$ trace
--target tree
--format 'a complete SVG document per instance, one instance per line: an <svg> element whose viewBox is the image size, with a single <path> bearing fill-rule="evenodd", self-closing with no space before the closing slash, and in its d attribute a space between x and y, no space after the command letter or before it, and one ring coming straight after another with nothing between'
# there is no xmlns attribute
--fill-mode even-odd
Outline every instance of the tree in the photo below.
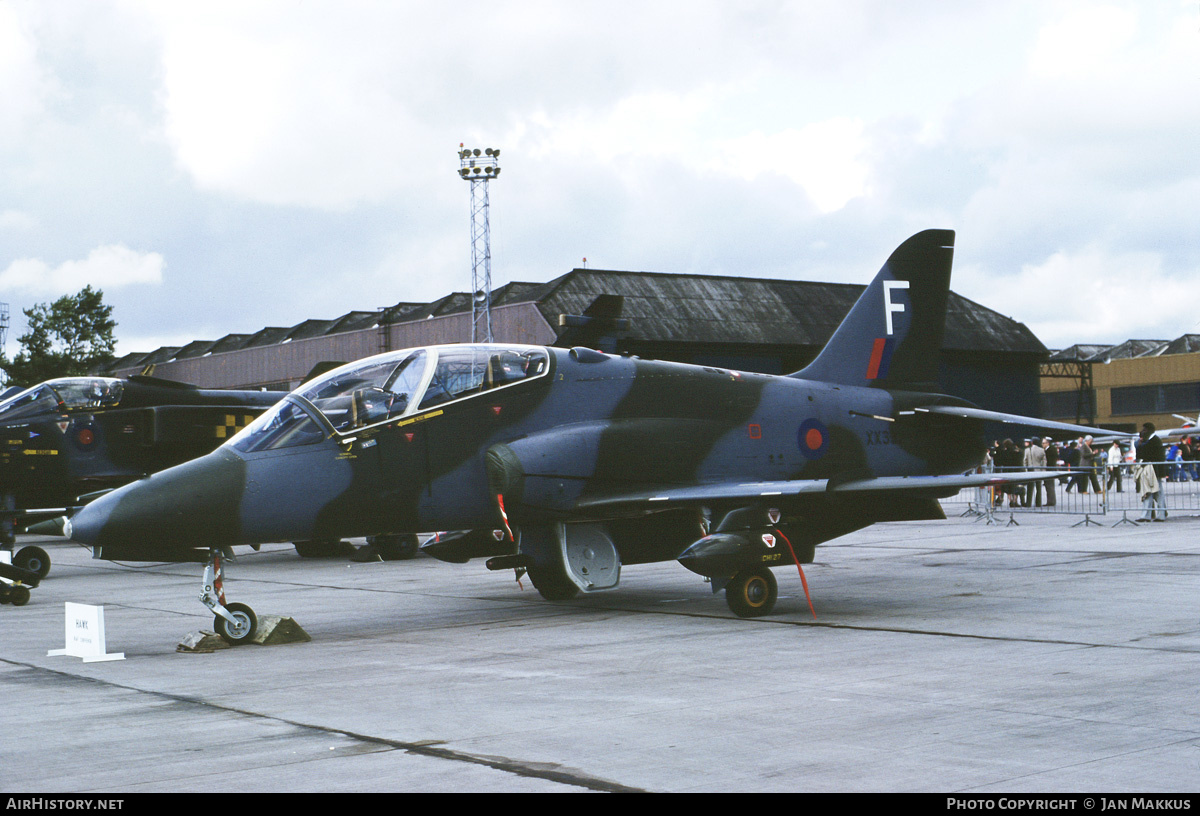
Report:
<svg viewBox="0 0 1200 816"><path fill-rule="evenodd" d="M116 324L111 317L112 307L103 304L103 293L89 285L74 295L65 295L51 304L39 304L23 310L28 322L28 332L17 339L23 348L11 361L0 353L0 367L7 372L11 384L28 386L57 377L85 375L95 367L108 363L114 358L115 344L113 334Z"/></svg>

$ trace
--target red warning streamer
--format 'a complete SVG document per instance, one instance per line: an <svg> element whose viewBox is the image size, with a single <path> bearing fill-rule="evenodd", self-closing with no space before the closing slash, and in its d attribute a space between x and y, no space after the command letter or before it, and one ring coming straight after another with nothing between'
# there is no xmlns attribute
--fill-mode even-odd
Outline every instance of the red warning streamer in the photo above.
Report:
<svg viewBox="0 0 1200 816"><path fill-rule="evenodd" d="M223 589L223 569L220 552L216 552L213 557L214 569L214 576L213 587L217 595L220 605L225 606L226 602Z"/></svg>
<svg viewBox="0 0 1200 816"><path fill-rule="evenodd" d="M508 518L504 506L503 495L498 493L496 496L500 514L503 523L510 540L515 541L515 538L509 525Z"/></svg>
<svg viewBox="0 0 1200 816"><path fill-rule="evenodd" d="M515 542L515 538L509 525L507 514L504 507L504 503L502 494L497 493L496 498L501 518L506 532L510 540ZM515 569L514 571L519 588L523 591L523 584L521 581L521 570Z"/></svg>
<svg viewBox="0 0 1200 816"><path fill-rule="evenodd" d="M796 555L789 539L778 529L774 530L786 543L799 572L808 604L814 620L816 620L815 610L813 607L805 575Z"/></svg>

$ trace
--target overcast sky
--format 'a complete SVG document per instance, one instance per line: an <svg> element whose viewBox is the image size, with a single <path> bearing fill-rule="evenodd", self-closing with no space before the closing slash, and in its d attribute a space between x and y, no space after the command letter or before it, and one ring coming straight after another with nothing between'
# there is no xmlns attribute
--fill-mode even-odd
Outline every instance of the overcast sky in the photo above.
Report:
<svg viewBox="0 0 1200 816"><path fill-rule="evenodd" d="M114 307L120 354L442 296L470 288L469 185L457 177L457 146L501 148L503 173L491 186L493 282L547 281L583 263L598 268L866 283L898 243L926 227L957 230L953 290L1027 324L1048 347L1200 333L1200 10L1198 1L965 3L832 0L413 2L0 0L0 299L11 306L10 355L25 327L21 309L94 285Z"/></svg>

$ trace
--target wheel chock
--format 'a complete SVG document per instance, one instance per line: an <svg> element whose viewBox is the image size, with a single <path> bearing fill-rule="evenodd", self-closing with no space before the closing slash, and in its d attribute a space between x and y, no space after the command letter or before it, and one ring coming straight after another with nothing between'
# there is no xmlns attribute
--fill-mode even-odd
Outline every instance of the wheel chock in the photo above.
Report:
<svg viewBox="0 0 1200 816"><path fill-rule="evenodd" d="M257 630L250 642L266 645L274 645L290 643L308 642L312 639L293 618L270 615L260 616Z"/></svg>
<svg viewBox="0 0 1200 816"><path fill-rule="evenodd" d="M276 645L289 643L308 642L312 639L292 617L266 615L259 618L257 631L248 643L263 645ZM177 645L176 652L208 653L233 647L213 632L197 631L189 634Z"/></svg>

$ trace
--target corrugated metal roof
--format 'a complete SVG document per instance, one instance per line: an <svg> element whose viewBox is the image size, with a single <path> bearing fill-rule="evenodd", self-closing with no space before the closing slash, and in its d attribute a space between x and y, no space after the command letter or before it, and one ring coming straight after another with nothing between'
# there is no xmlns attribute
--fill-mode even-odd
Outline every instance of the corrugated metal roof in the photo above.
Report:
<svg viewBox="0 0 1200 816"><path fill-rule="evenodd" d="M290 327L267 327L250 336L241 348L247 348L278 344L283 342L286 338L291 329Z"/></svg>
<svg viewBox="0 0 1200 816"><path fill-rule="evenodd" d="M629 321L628 338L643 342L822 347L864 289L865 285L734 277L609 270L577 269L545 283L511 282L493 291L493 306L534 302L548 324L556 327L559 314L582 314L600 295L617 295L623 298L622 317ZM370 328L374 325L403 323L470 311L471 294L457 291L430 303L401 302L382 310L352 312L333 320L310 319L291 327L267 327L253 334L230 334L214 342L196 341L182 348L166 347L149 354L131 354L118 360L112 368L200 356ZM951 292L948 299L944 348L958 350L997 350L1045 355L1046 349L1025 325ZM1095 345L1096 352L1109 347Z"/></svg>
<svg viewBox="0 0 1200 816"><path fill-rule="evenodd" d="M383 322L388 324L404 322L428 316L430 304L425 303L402 302L383 310Z"/></svg>
<svg viewBox="0 0 1200 816"><path fill-rule="evenodd" d="M521 302L535 302L540 300L550 289L553 284L545 283L511 282L492 292L492 305L497 306Z"/></svg>
<svg viewBox="0 0 1200 816"><path fill-rule="evenodd" d="M1186 334L1167 343L1160 353L1163 355L1193 353L1200 352L1200 334Z"/></svg>
<svg viewBox="0 0 1200 816"><path fill-rule="evenodd" d="M236 350L244 347L247 341L251 338L250 334L239 333L237 334L229 334L216 341L208 353L213 354Z"/></svg>
<svg viewBox="0 0 1200 816"><path fill-rule="evenodd" d="M470 293L454 292L430 304L429 314L437 316L465 312L469 312L471 308L471 297Z"/></svg>
<svg viewBox="0 0 1200 816"><path fill-rule="evenodd" d="M1076 344L1067 348L1053 352L1049 358L1049 362L1083 362L1111 347L1106 344Z"/></svg>
<svg viewBox="0 0 1200 816"><path fill-rule="evenodd" d="M160 347L160 348L148 354L138 362L142 365L162 363L171 360L176 354L181 347Z"/></svg>
<svg viewBox="0 0 1200 816"><path fill-rule="evenodd" d="M337 320L327 320L309 319L293 327L287 332L286 341L290 341L304 339L312 337L322 336L328 333L332 327L336 324Z"/></svg>
<svg viewBox="0 0 1200 816"><path fill-rule="evenodd" d="M134 352L125 355L112 362L109 368L112 370L137 366L141 365L149 353L145 352Z"/></svg>
<svg viewBox="0 0 1200 816"><path fill-rule="evenodd" d="M327 333L331 334L352 331L373 327L378 325L383 315L381 310L374 311L353 311L334 321Z"/></svg>
<svg viewBox="0 0 1200 816"><path fill-rule="evenodd" d="M200 357L210 352L216 341L195 341L183 347L174 355L173 359L183 359L195 357Z"/></svg>
<svg viewBox="0 0 1200 816"><path fill-rule="evenodd" d="M1055 362L1065 361L1101 363L1116 359L1128 359L1200 352L1200 334L1185 334L1171 341L1148 339L1130 339L1116 345L1100 344L1077 344L1051 354L1048 361Z"/></svg>
<svg viewBox="0 0 1200 816"><path fill-rule="evenodd" d="M629 337L642 341L822 346L864 290L866 285L654 273L577 269L557 281L538 306L549 323L556 326L558 314L580 314L600 294L616 294L624 297L623 317L630 319ZM1026 326L952 292L948 300L944 348L967 350L990 349L1045 354L1046 348Z"/></svg>
<svg viewBox="0 0 1200 816"><path fill-rule="evenodd" d="M1130 339L1120 344L1107 347L1086 359L1087 362L1103 362L1115 359L1127 359L1146 356L1156 356L1167 345L1167 341L1159 340L1142 340Z"/></svg>

